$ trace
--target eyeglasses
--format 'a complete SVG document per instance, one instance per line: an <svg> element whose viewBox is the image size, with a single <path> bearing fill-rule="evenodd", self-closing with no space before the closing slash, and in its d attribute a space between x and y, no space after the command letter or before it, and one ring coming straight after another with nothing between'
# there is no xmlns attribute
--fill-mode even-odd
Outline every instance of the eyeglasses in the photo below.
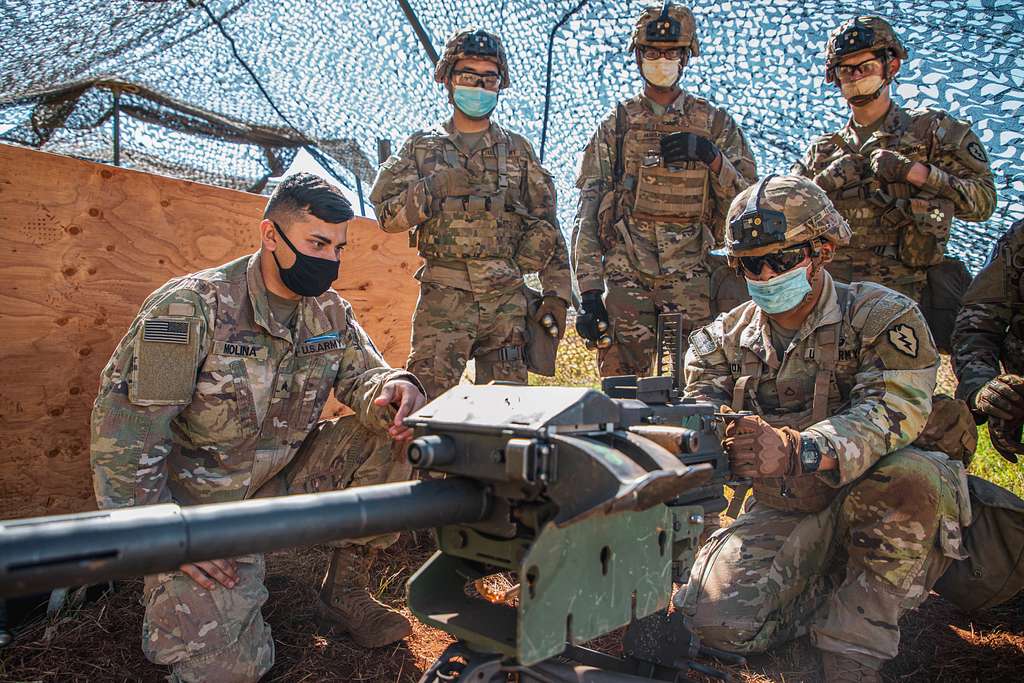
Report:
<svg viewBox="0 0 1024 683"><path fill-rule="evenodd" d="M868 75L880 70L881 66L881 61L876 57L871 58L855 64L840 64L835 67L835 73L840 80L844 79L859 73L860 74Z"/></svg>
<svg viewBox="0 0 1024 683"><path fill-rule="evenodd" d="M811 248L809 242L772 253L756 256L741 256L739 260L745 270L754 275L760 274L765 263L778 275L794 268L806 259Z"/></svg>
<svg viewBox="0 0 1024 683"><path fill-rule="evenodd" d="M490 90L497 89L501 81L501 75L494 72L483 74L468 70L457 70L452 72L452 81L454 85L458 85L470 87L483 87Z"/></svg>
<svg viewBox="0 0 1024 683"><path fill-rule="evenodd" d="M681 59L683 54L683 48L678 47L661 49L657 48L645 46L641 48L641 56L645 59L652 60L661 58L670 59Z"/></svg>

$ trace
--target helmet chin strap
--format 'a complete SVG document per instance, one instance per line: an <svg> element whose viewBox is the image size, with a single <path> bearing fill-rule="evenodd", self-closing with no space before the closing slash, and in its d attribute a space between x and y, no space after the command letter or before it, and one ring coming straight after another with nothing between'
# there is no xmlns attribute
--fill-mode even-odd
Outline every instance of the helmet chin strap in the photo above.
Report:
<svg viewBox="0 0 1024 683"><path fill-rule="evenodd" d="M858 107L864 106L880 97L883 92L888 88L892 82L892 79L887 78L874 92L870 94L853 96L847 100L852 105Z"/></svg>

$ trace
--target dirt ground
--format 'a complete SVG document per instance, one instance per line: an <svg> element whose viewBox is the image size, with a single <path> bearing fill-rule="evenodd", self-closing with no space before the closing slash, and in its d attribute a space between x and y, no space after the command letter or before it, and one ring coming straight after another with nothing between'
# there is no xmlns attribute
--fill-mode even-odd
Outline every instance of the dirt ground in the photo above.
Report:
<svg viewBox="0 0 1024 683"><path fill-rule="evenodd" d="M276 640L276 663L264 681L283 683L361 681L416 682L424 669L451 641L448 635L414 622L414 635L396 645L372 651L361 650L348 637L318 634L312 613L317 584L327 564L328 550L324 547L274 553L268 557L268 583L270 598L263 611ZM70 683L135 681L156 683L165 680L166 671L145 661L139 646L141 622L141 581L128 581L97 601L64 611L54 619L38 618L22 628L13 644L0 651L0 682ZM1008 681L1024 679L1024 598L977 616L966 616L935 595L920 610L903 619L900 655L883 671L888 681ZM406 536L384 554L375 569L375 586L384 601L402 607L405 579L429 556L433 543L428 533ZM769 681L817 681L815 653L804 639L751 661L748 669L731 669L734 680L751 683ZM614 652L617 646L615 635L601 640L601 649Z"/></svg>

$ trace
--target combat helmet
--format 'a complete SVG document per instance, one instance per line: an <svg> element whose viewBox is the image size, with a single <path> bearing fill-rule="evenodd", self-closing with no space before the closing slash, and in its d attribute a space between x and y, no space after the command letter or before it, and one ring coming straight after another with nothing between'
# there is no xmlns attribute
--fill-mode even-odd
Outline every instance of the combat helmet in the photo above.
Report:
<svg viewBox="0 0 1024 683"><path fill-rule="evenodd" d="M907 59L908 54L892 27L885 19L877 16L860 16L848 20L832 31L828 39L825 51L826 73L826 82L830 83L834 82L834 71L836 66L842 59L857 52L887 50L900 59Z"/></svg>
<svg viewBox="0 0 1024 683"><path fill-rule="evenodd" d="M699 56L699 43L696 33L696 20L691 10L687 7L666 2L661 6L648 7L636 20L628 49L631 52L643 46L647 46L663 48L682 47L688 48L692 57Z"/></svg>
<svg viewBox="0 0 1024 683"><path fill-rule="evenodd" d="M849 242L852 232L847 222L834 207L825 192L810 179L793 175L778 176L773 174L767 176L735 197L729 209L725 232L724 254L730 257L762 255L800 244L815 241L829 241L842 246Z"/></svg>
<svg viewBox="0 0 1024 683"><path fill-rule="evenodd" d="M443 83L450 77L456 63L462 58L473 58L489 60L497 65L501 79L499 90L507 88L510 84L510 80L506 53L498 36L481 28L472 28L458 31L447 40L444 52L435 67L434 80L439 83Z"/></svg>

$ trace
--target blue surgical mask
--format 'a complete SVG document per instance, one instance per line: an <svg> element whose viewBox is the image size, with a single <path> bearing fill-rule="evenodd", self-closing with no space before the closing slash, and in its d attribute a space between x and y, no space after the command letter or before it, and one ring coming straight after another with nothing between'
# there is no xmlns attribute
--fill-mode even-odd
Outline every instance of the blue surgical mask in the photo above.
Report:
<svg viewBox="0 0 1024 683"><path fill-rule="evenodd" d="M746 278L747 289L754 303L766 313L771 314L779 314L793 309L799 306L811 289L807 267L797 268L764 281L757 281Z"/></svg>
<svg viewBox="0 0 1024 683"><path fill-rule="evenodd" d="M497 104L498 96L497 92L478 87L455 85L454 90L454 103L463 113L472 118L479 119L487 117L493 110Z"/></svg>

